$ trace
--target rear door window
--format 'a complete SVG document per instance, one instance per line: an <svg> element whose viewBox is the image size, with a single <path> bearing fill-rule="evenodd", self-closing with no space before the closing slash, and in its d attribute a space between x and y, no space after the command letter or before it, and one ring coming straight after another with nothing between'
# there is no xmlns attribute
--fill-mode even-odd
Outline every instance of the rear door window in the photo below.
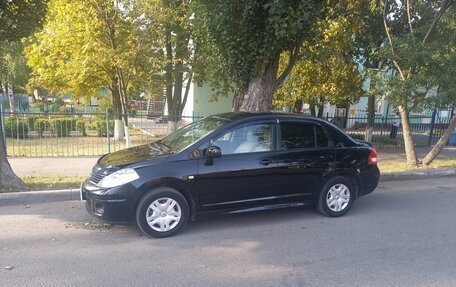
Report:
<svg viewBox="0 0 456 287"><path fill-rule="evenodd" d="M321 126L315 125L316 143L317 147L327 147L329 146L329 142L328 138L326 134Z"/></svg>
<svg viewBox="0 0 456 287"><path fill-rule="evenodd" d="M302 149L307 148L315 148L315 133L313 124L305 123L280 123L281 135L281 149L284 150Z"/></svg>

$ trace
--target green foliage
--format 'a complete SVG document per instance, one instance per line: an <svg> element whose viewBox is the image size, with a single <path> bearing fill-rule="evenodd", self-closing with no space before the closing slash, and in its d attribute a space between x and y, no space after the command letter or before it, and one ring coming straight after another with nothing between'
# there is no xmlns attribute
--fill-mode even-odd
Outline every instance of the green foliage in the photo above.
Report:
<svg viewBox="0 0 456 287"><path fill-rule="evenodd" d="M129 116L132 117L136 117L137 115L137 110L133 108L129 110Z"/></svg>
<svg viewBox="0 0 456 287"><path fill-rule="evenodd" d="M360 32L361 24L360 18L356 12L360 10L359 2L347 1L338 1L328 9L326 17L319 19L312 31L315 37L305 40L302 49L302 54L285 83L275 94L274 105L292 105L296 100L301 100L313 107L317 106L322 110L324 104L328 103L340 106L346 106L359 100L362 93L362 78L357 66L354 62L355 48L352 37ZM287 60L284 56L281 62L283 70Z"/></svg>
<svg viewBox="0 0 456 287"><path fill-rule="evenodd" d="M50 131L51 129L51 124L49 119L41 118L36 118L34 121L33 126L33 130L39 134L39 136L42 136L44 131Z"/></svg>
<svg viewBox="0 0 456 287"><path fill-rule="evenodd" d="M24 119L16 117L6 117L5 119L5 123L4 123L6 135L7 137L16 138L26 138L28 134L29 128L29 127L27 119Z"/></svg>
<svg viewBox="0 0 456 287"><path fill-rule="evenodd" d="M264 73L266 66L274 61L284 52L296 50L301 44L304 38L309 37L309 32L317 17L321 14L324 3L320 1L303 0L299 1L289 0L280 1L272 0L244 0L240 1L202 0L197 3L198 27L203 33L207 33L206 42L206 48L210 51L206 56L206 78L213 79L211 84L216 88L228 90L233 89L237 91L245 89L251 79Z"/></svg>
<svg viewBox="0 0 456 287"><path fill-rule="evenodd" d="M71 118L67 117L69 118L54 118L50 120L50 124L51 130L52 131L54 135L56 135L60 137L66 137L70 135L71 131L76 131L81 132L84 137L86 135L85 126L85 121L77 118Z"/></svg>
<svg viewBox="0 0 456 287"><path fill-rule="evenodd" d="M389 138L388 135L384 136L374 135L373 134L371 143L378 144L382 143L383 146L403 146L404 144L403 139L399 138L393 139ZM350 135L353 139L358 140L364 141L365 139L365 135L363 134L350 134Z"/></svg>
<svg viewBox="0 0 456 287"><path fill-rule="evenodd" d="M456 61L456 36L454 32L456 28L456 13L454 1L412 1L409 6L388 0L385 14L395 13L396 17L387 17L386 25L390 38L388 45L384 45L380 52L392 67L392 71L386 80L384 87L387 92L389 102L396 106L401 106L406 112L419 111L426 106L444 106L453 105L456 101L456 84L454 80L456 73L455 65ZM410 19L407 7L410 7ZM430 97L431 93L435 95Z"/></svg>
<svg viewBox="0 0 456 287"><path fill-rule="evenodd" d="M153 47L150 40L156 35L148 28L152 20L144 18L144 14L141 10L144 1L121 1L99 0L92 1L50 0L49 5L49 12L46 17L43 30L29 39L27 43L26 53L33 77L29 84L30 88L43 87L50 91L58 91L61 95L71 91L75 98L87 98L98 94L102 88L108 88L112 93L114 108L121 111L121 96L125 104L128 100L128 93L131 89L139 90L149 83L144 79L146 74L150 71L149 61L144 55L149 51L148 47Z"/></svg>
<svg viewBox="0 0 456 287"><path fill-rule="evenodd" d="M19 40L23 37L26 37L34 32L36 28L41 26L46 9L47 0L0 0L0 39L3 41L15 41Z"/></svg>
<svg viewBox="0 0 456 287"><path fill-rule="evenodd" d="M100 137L107 137L107 121L104 119L95 119L95 120L91 122L90 126L92 130L96 130L97 132L97 136ZM112 136L114 135L114 122L113 120L109 120L109 135Z"/></svg>
<svg viewBox="0 0 456 287"><path fill-rule="evenodd" d="M0 47L0 81L3 85L5 90L5 84L8 83L9 84L8 88L14 87L14 93L26 93L27 91L26 86L30 76L30 70L26 64L27 60L23 53L23 44L20 42L4 42Z"/></svg>

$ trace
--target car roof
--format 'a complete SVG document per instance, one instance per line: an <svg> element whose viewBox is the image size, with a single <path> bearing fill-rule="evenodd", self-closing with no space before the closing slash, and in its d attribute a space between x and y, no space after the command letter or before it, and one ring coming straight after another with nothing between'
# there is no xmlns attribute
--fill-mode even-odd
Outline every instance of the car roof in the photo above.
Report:
<svg viewBox="0 0 456 287"><path fill-rule="evenodd" d="M267 118L272 117L292 119L304 119L328 123L326 120L312 116L308 116L300 114L296 114L283 112L226 112L228 113L223 113L210 116L216 118L220 118L232 121L241 119L254 118Z"/></svg>

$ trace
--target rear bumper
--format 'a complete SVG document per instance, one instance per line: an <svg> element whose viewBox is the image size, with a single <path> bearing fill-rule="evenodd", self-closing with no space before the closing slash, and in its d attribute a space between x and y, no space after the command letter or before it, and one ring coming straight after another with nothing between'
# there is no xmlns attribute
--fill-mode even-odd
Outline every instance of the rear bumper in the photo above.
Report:
<svg viewBox="0 0 456 287"><path fill-rule="evenodd" d="M372 166L364 172L360 173L359 177L361 182L361 186L360 190L359 195L360 196L366 195L374 191L377 187L379 182L380 176L380 172L377 166L375 165L376 166Z"/></svg>

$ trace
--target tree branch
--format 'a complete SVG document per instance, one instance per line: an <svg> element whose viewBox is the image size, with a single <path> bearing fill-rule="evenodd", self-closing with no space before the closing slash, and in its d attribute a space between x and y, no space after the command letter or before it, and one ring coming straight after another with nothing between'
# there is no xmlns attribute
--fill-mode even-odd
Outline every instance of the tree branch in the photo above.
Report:
<svg viewBox="0 0 456 287"><path fill-rule="evenodd" d="M454 0L444 0L444 1L441 6L437 15L426 34L424 38L423 37L422 45L425 45L430 35L433 31L438 22L441 18L445 11L453 4Z"/></svg>
<svg viewBox="0 0 456 287"><path fill-rule="evenodd" d="M394 58L398 57L397 56L394 49L392 41L392 38L387 25L386 18L386 13L388 0L385 0L383 12L383 20L385 31L386 32L389 44L393 57L393 62L397 69L399 73L402 80L405 80L405 76L404 76L403 72L398 63Z"/></svg>
<svg viewBox="0 0 456 287"><path fill-rule="evenodd" d="M290 73L297 61L299 54L299 52L303 42L302 40L298 40L297 43L291 52L290 51L289 60L287 66L282 73L277 79L276 83L277 87L282 87L283 83L286 78Z"/></svg>
<svg viewBox="0 0 456 287"><path fill-rule="evenodd" d="M191 84L193 76L193 72L190 72L190 73L186 87L184 94L184 95L182 102L182 106L181 104L182 109L185 107L187 100Z"/></svg>
<svg viewBox="0 0 456 287"><path fill-rule="evenodd" d="M412 26L410 10L410 0L407 0L406 2L406 6L408 21L410 32L414 39L414 37L413 26Z"/></svg>

